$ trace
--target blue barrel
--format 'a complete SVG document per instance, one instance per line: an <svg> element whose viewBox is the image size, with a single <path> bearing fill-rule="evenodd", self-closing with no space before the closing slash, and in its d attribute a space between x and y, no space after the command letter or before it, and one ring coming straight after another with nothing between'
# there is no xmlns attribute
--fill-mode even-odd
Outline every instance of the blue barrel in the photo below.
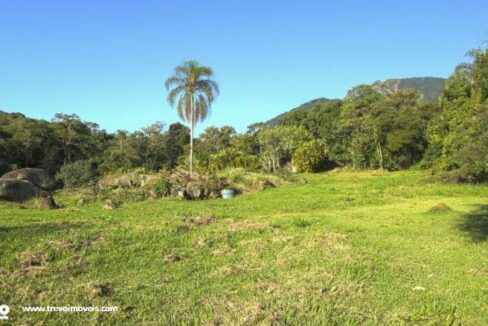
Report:
<svg viewBox="0 0 488 326"><path fill-rule="evenodd" d="M234 197L235 195L235 190L231 189L223 189L221 192L222 198L225 199L229 199Z"/></svg>

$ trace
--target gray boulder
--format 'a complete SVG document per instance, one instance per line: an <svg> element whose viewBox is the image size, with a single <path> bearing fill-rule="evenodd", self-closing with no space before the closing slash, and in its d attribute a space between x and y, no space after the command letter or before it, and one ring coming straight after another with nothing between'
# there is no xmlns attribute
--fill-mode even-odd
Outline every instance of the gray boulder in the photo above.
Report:
<svg viewBox="0 0 488 326"><path fill-rule="evenodd" d="M0 177L0 180L22 180L27 181L31 183L35 186L44 190L50 191L56 189L57 183L55 179L52 174L48 171L44 169L34 168L24 168L9 172Z"/></svg>
<svg viewBox="0 0 488 326"><path fill-rule="evenodd" d="M43 198L42 199L39 204L39 208L44 209L54 209L58 208L57 204L56 203L51 195L48 196Z"/></svg>
<svg viewBox="0 0 488 326"><path fill-rule="evenodd" d="M30 182L23 180L6 180L0 179L0 199L3 199L12 201L21 202L33 198L37 197L46 196L46 192L43 191Z"/></svg>
<svg viewBox="0 0 488 326"><path fill-rule="evenodd" d="M182 171L173 174L170 178L171 190L171 195L174 197L178 197L182 199L199 199L216 198L220 197L220 191L228 184L227 180L211 175L202 175L194 173L191 177L188 172Z"/></svg>

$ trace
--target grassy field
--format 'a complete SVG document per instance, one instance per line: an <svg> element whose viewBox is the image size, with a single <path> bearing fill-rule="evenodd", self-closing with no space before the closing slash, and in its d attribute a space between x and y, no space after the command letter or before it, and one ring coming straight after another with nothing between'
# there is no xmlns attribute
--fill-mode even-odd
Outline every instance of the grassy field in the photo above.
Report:
<svg viewBox="0 0 488 326"><path fill-rule="evenodd" d="M58 193L55 199L65 207L50 211L22 207L18 204L0 203L0 304L5 303L11 307L10 320L17 323L41 322L72 325L84 322L166 324L295 324L331 324L346 325L369 324L447 324L488 325L488 186L446 185L427 182L424 173L415 171L392 173L339 171L305 176L307 184L286 186L242 195L232 200L183 201L166 199L129 203L110 211L102 210L100 202L79 207L66 194ZM119 306L118 313L22 313L21 306ZM438 203L446 203L452 210L435 212L430 209Z"/></svg>

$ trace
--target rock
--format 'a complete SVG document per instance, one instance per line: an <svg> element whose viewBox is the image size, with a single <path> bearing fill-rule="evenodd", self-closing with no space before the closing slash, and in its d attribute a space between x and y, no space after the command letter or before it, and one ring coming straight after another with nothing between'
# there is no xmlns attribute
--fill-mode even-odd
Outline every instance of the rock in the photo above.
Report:
<svg viewBox="0 0 488 326"><path fill-rule="evenodd" d="M50 194L49 196L42 198L40 202L39 207L42 209L53 209L58 208L58 207L53 198Z"/></svg>
<svg viewBox="0 0 488 326"><path fill-rule="evenodd" d="M264 190L272 188L276 187L275 186L269 179L265 179L264 181L259 181L256 186L257 189L260 190Z"/></svg>
<svg viewBox="0 0 488 326"><path fill-rule="evenodd" d="M221 197L221 191L217 190L213 190L208 194L208 198L214 198L212 199L219 198Z"/></svg>
<svg viewBox="0 0 488 326"><path fill-rule="evenodd" d="M191 181L187 183L186 188L187 195L192 199L203 199L206 197L206 193L204 187L201 182L197 181Z"/></svg>
<svg viewBox="0 0 488 326"><path fill-rule="evenodd" d="M0 180L22 180L27 181L39 188L50 191L56 189L58 184L52 174L48 171L44 169L34 168L22 168L24 169L15 170L7 173L2 176Z"/></svg>
<svg viewBox="0 0 488 326"><path fill-rule="evenodd" d="M111 210L116 208L116 206L110 199L106 199L104 203L103 209L107 210Z"/></svg>
<svg viewBox="0 0 488 326"><path fill-rule="evenodd" d="M213 217L206 215L201 215L197 216L193 216L185 217L183 220L186 222L184 223L195 225L207 225L211 223L214 219Z"/></svg>
<svg viewBox="0 0 488 326"><path fill-rule="evenodd" d="M23 180L12 180L0 179L0 199L4 199L12 201L20 202L28 200L37 197L45 196L47 194L30 182Z"/></svg>
<svg viewBox="0 0 488 326"><path fill-rule="evenodd" d="M427 290L425 288L420 286L417 286L412 289L414 291L423 291Z"/></svg>
<svg viewBox="0 0 488 326"><path fill-rule="evenodd" d="M206 175L194 174L190 177L189 173L183 171L175 173L170 177L171 189L171 196L183 199L198 199L215 198L220 197L220 191L229 183L225 180L212 175Z"/></svg>
<svg viewBox="0 0 488 326"><path fill-rule="evenodd" d="M157 194L152 190L150 190L147 197L148 200L154 200L158 198Z"/></svg>

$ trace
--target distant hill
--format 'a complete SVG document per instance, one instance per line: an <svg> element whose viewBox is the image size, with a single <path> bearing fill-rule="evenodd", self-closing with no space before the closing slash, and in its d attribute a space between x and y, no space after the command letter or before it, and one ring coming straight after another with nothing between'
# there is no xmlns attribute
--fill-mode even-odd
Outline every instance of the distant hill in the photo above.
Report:
<svg viewBox="0 0 488 326"><path fill-rule="evenodd" d="M437 100L441 94L445 83L446 79L442 78L430 77L415 77L413 78L407 78L399 79L399 88L402 89L407 88L411 88L416 90L420 92L423 96L424 101L429 102L433 102Z"/></svg>
<svg viewBox="0 0 488 326"><path fill-rule="evenodd" d="M414 77L412 78L408 78L398 79L399 82L398 87L400 89L411 88L416 90L423 95L423 101L430 103L436 101L442 92L446 79L433 77ZM323 98L318 98L305 103L297 107L287 111L265 122L265 124L272 126L277 125L288 113L299 111L310 111L314 105L331 101L337 101L334 99L329 99L321 97Z"/></svg>
<svg viewBox="0 0 488 326"><path fill-rule="evenodd" d="M299 111L306 111L306 112L311 110L315 104L319 104L328 102L333 100L325 98L318 98L313 100L312 100L301 105L297 107L283 113L265 122L265 124L272 126L279 124L280 120L286 115L292 112Z"/></svg>

